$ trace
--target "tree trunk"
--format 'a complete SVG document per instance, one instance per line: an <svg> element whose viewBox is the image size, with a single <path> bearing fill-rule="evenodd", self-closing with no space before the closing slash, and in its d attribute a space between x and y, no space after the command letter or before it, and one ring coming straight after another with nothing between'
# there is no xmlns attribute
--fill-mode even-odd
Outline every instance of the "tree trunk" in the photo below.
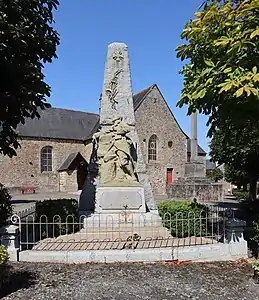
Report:
<svg viewBox="0 0 259 300"><path fill-rule="evenodd" d="M243 192L247 192L248 191L247 187L247 183L246 182L243 186Z"/></svg>
<svg viewBox="0 0 259 300"><path fill-rule="evenodd" d="M251 200L254 201L256 200L257 184L257 178L256 176L252 176L250 177L249 188L249 192Z"/></svg>
<svg viewBox="0 0 259 300"><path fill-rule="evenodd" d="M241 184L237 184L237 189L240 190L241 190L241 186L242 188Z"/></svg>

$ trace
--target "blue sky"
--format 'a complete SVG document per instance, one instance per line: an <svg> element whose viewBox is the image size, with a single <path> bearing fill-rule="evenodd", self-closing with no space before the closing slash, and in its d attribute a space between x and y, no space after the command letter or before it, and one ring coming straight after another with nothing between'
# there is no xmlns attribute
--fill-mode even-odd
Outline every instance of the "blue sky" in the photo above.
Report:
<svg viewBox="0 0 259 300"><path fill-rule="evenodd" d="M175 107L182 89L182 79L178 72L181 68L182 64L180 60L176 58L175 48L182 43L180 35L185 23L190 19L203 0L81 0L60 0L60 6L55 15L56 22L55 26L60 33L61 43L58 49L58 59L51 64L46 66L45 72L47 81L52 87L52 93L50 101L52 106L94 112L99 112L99 97L101 92L107 48L108 44L115 42L123 42L128 44L132 75L133 92L135 93L155 83L158 85L166 100L183 130L190 135L190 119L186 115L187 109ZM206 122L206 116L200 115L198 119L198 132L199 144L208 152L208 144Z"/></svg>

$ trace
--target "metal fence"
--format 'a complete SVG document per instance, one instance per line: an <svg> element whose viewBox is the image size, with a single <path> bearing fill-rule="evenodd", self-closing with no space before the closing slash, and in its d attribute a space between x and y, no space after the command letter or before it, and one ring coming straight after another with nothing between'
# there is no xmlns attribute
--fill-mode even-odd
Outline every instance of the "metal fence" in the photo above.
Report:
<svg viewBox="0 0 259 300"><path fill-rule="evenodd" d="M25 250L29 249L38 250L88 250L109 249L175 247L219 243L224 243L225 231L225 223L229 218L233 218L233 212L227 209L214 206L210 206L206 211L166 213L159 217L151 214L141 214L137 215L127 210L121 214L100 215L75 217L71 215L64 217L57 215L50 219L46 215L38 216L33 215L24 218L14 214L11 218L11 223L15 225L19 226L20 238L20 250Z"/></svg>

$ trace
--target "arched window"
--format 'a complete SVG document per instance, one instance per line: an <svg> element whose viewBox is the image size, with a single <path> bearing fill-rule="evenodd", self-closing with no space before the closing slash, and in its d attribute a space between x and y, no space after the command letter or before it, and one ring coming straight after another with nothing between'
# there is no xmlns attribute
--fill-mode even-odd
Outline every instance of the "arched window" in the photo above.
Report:
<svg viewBox="0 0 259 300"><path fill-rule="evenodd" d="M46 146L41 149L41 172L48 171L52 171L52 147L50 146Z"/></svg>
<svg viewBox="0 0 259 300"><path fill-rule="evenodd" d="M157 137L156 135L152 135L149 140L148 145L148 161L157 160Z"/></svg>

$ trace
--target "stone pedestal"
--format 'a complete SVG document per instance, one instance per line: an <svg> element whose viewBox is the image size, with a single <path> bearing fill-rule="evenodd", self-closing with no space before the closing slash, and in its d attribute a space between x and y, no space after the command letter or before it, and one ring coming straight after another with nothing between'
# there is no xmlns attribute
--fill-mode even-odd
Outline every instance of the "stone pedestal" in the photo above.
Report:
<svg viewBox="0 0 259 300"><path fill-rule="evenodd" d="M225 242L232 243L241 242L245 242L244 237L244 229L246 225L246 222L242 220L234 218L229 220L228 220L225 225Z"/></svg>
<svg viewBox="0 0 259 300"><path fill-rule="evenodd" d="M83 219L83 228L96 228L109 230L109 229L121 231L122 228L132 230L133 228L138 229L145 227L162 227L162 220L158 213L158 210L154 210L147 212L144 193L144 188L140 186L124 187L115 187L97 187L95 209L94 213L88 213Z"/></svg>
<svg viewBox="0 0 259 300"><path fill-rule="evenodd" d="M125 210L129 210L135 213L142 213L146 212L146 209L144 193L144 187L134 187L98 187L96 191L96 196L95 213L104 213L108 214L115 213L119 213Z"/></svg>
<svg viewBox="0 0 259 300"><path fill-rule="evenodd" d="M81 216L83 228L89 229L90 231L92 227L97 229L96 233L100 233L101 230L110 231L111 233L125 231L125 229L132 231L138 231L144 228L147 232L148 228L152 231L152 228L159 228L163 227L161 218L158 213L154 212L139 213L125 209L117 212L118 213L109 213L111 214L103 213L94 213L83 218Z"/></svg>
<svg viewBox="0 0 259 300"><path fill-rule="evenodd" d="M7 250L9 256L9 260L12 261L18 261L19 243L19 227L18 227L14 225L7 225L0 228L0 233L1 245L3 245Z"/></svg>
<svg viewBox="0 0 259 300"><path fill-rule="evenodd" d="M190 162L185 164L185 177L188 178L206 178L206 168L204 163L194 162Z"/></svg>

